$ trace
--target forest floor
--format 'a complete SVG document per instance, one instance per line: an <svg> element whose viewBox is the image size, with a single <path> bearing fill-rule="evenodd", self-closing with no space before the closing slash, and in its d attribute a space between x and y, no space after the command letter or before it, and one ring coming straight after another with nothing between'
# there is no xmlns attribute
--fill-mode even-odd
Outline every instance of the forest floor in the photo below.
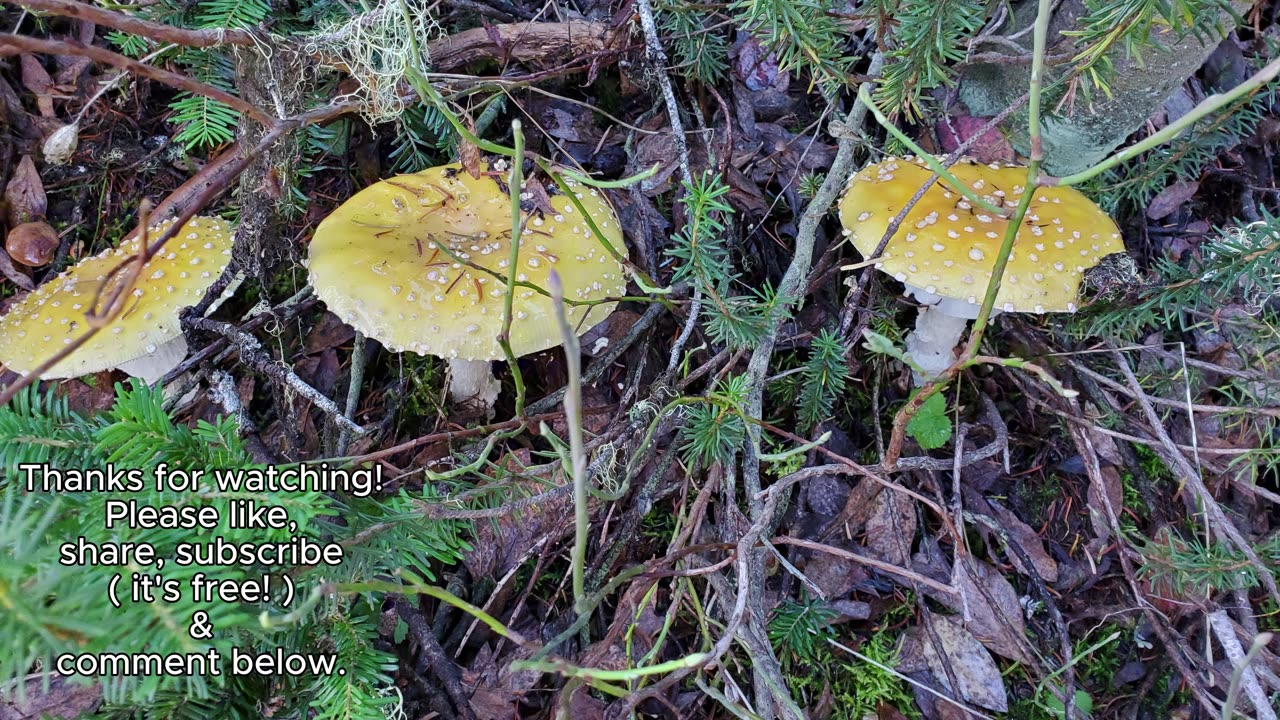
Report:
<svg viewBox="0 0 1280 720"><path fill-rule="evenodd" d="M451 401L447 362L366 340L307 291L306 255L318 224L357 191L384 178L454 161L460 144L444 113L383 78L307 69L306 52L339 53L337 41L261 60L252 41L196 50L197 29L126 46L129 28L70 11L44 15L5 5L0 23L46 45L0 44L0 172L9 229L38 215L56 232L0 253L0 312L76 261L114 245L135 229L144 198L154 218L191 209L238 222L235 264L246 279L212 317L235 326L227 335L188 325L189 359L167 375L168 413L183 426L233 413L256 460L265 464L326 461L378 467L393 486L418 494L431 521L460 523L467 550L428 569L441 584L523 638L517 643L438 598L387 597L377 641L391 655L404 718L612 717L626 709L658 717L1057 718L1067 697L1077 718L1212 718L1230 691L1242 716L1276 717L1253 701L1280 696L1280 621L1280 300L1279 96L1273 83L1160 149L1135 157L1080 188L1114 217L1134 266L1130 275L1091 289L1075 314L999 314L983 337L983 356L1033 360L969 365L897 435L893 423L916 389L900 353L917 305L844 240L836 212L808 211L833 167L846 173L905 150L844 92L831 97L743 31L700 33L718 17L658 13L671 73L662 73L647 45L639 3L578 2L573 13L520 0L445 0L433 9L430 79L468 131L507 147L518 119L527 151L611 181L659 167L644 180L599 190L615 208L632 265L666 295L632 282L611 315L580 339L582 380L559 346L517 360L494 366L502 388L491 410ZM1246 81L1273 49L1273 2L1229 37L1128 143L1154 134L1213 92ZM1024 162L1014 134L967 115L946 85L924 94L925 116L892 119L923 150L946 155L963 142L979 162ZM229 91L266 113L270 126L242 114L196 118L169 77L130 68L108 92L94 96L115 71L86 45L140 57L171 42L187 48L151 64ZM582 404L589 520L585 556L576 560L572 466L557 455L575 429L565 413L564 388ZM112 408L117 372L44 383L82 415ZM863 78L877 45L866 22L841 18L849 74ZM46 139L75 120L78 142L62 165L48 161ZM360 93L410 97L409 106L356 114ZM290 3L285 24L336 12L340 3ZM584 566L587 613L575 632L574 563ZM562 666L513 670L549 642ZM282 379L286 372L336 405L328 412ZM245 335L258 339L268 362L249 363ZM792 291L798 305L783 318L777 289ZM283 139L238 162L272 130ZM203 391L228 380L235 398ZM0 705L0 718L23 717L17 705ZM345 415L363 431L343 432L336 416ZM667 662L661 673L627 673Z"/></svg>

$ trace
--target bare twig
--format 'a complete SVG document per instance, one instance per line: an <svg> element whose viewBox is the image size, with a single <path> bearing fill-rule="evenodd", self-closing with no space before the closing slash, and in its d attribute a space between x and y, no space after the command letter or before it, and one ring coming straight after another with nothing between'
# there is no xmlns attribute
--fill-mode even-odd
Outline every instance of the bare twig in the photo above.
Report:
<svg viewBox="0 0 1280 720"><path fill-rule="evenodd" d="M196 48L214 47L221 45L254 45L253 34L242 30L228 29L212 29L192 30L154 22L73 0L13 0L14 4L34 11L83 20L161 42Z"/></svg>
<svg viewBox="0 0 1280 720"><path fill-rule="evenodd" d="M154 67L103 48L84 44L74 39L63 41L41 39L12 34L0 35L0 55L8 48L20 52L86 57L94 61L115 67L178 89L218 101L251 118L268 128L274 128L279 122L263 111L235 95L180 74Z"/></svg>
<svg viewBox="0 0 1280 720"><path fill-rule="evenodd" d="M348 389L344 417L350 421L354 421L354 416L359 404L360 390L364 375L366 339L364 335L357 331L354 337ZM340 456L346 454L351 437L351 430L344 425L339 431L339 435L336 445L336 454Z"/></svg>
<svg viewBox="0 0 1280 720"><path fill-rule="evenodd" d="M1124 375L1153 432L1163 445L1160 454L1165 461L1172 464L1195 494L1205 512L1212 529L1225 538L1240 552L1245 556L1256 572L1261 583L1276 603L1280 605L1280 589L1273 574L1257 554L1251 545L1226 515L1205 485L1200 474L1177 448L1168 434L1125 357L1117 351L1113 356L1118 367Z"/></svg>
<svg viewBox="0 0 1280 720"><path fill-rule="evenodd" d="M293 372L273 360L263 349L260 342L256 338L241 331L231 324L202 318L195 318L190 322L193 327L222 335L235 347L242 361L246 364L273 379L286 385L306 398L319 409L328 415L341 427L346 428L357 435L365 434L366 430L345 416L334 401L309 385Z"/></svg>
<svg viewBox="0 0 1280 720"><path fill-rule="evenodd" d="M1277 716L1253 669L1249 667L1249 660L1235 633L1234 625L1224 610L1219 609L1207 614L1207 619L1225 654L1234 669L1232 683L1233 687L1241 687L1252 704L1254 709L1256 720L1277 720ZM1222 717L1227 720L1234 716L1234 698L1230 694Z"/></svg>

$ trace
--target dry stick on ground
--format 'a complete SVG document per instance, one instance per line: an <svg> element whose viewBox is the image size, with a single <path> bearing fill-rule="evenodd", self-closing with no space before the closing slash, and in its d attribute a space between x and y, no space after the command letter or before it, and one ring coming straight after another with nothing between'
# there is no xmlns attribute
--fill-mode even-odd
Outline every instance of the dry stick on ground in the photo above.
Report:
<svg viewBox="0 0 1280 720"><path fill-rule="evenodd" d="M842 136L828 175L801 217L798 226L793 258L777 288L777 296L781 298L796 297L802 290L811 265L818 226L852 171L855 139ZM745 405L745 413L752 418L763 418L763 395L765 380L781 326L790 314L790 308L779 305L771 315L749 361L747 373L750 385ZM766 521L765 515L766 503L761 501L760 460L755 450L760 441L760 428L752 423L748 423L741 464L743 482L753 527ZM738 571L748 573L737 578L741 593L744 581L751 600L751 619L757 625L764 623L763 590L765 551L751 548L740 561ZM845 127L861 127L868 110L860 100L855 100L845 120ZM878 52L872 60L869 74L876 75L883 64L883 56ZM746 598L739 596L739 603L745 603ZM766 698L759 698L762 706Z"/></svg>
<svg viewBox="0 0 1280 720"><path fill-rule="evenodd" d="M602 52L610 40L611 30L607 24L581 21L571 21L562 23L514 23L475 28L433 42L427 47L437 71L461 67L475 60L499 58L524 62L581 58ZM226 29L190 30L144 20L122 13L71 0L15 0L15 4L29 9L72 18L83 19L118 30L155 40L191 47L207 47L221 45L253 46L268 42L246 31Z"/></svg>
<svg viewBox="0 0 1280 720"><path fill-rule="evenodd" d="M735 566L737 581L734 603L722 630L721 635L705 658L702 668L717 663L733 643L746 616L748 608L751 549L755 547L771 522L784 492L766 492L760 515L741 537L735 547ZM684 668L669 674L642 692L633 693L624 699L622 716L629 716L639 704L647 699L660 697L692 672L693 668Z"/></svg>
<svg viewBox="0 0 1280 720"><path fill-rule="evenodd" d="M406 624L410 633L417 642L421 655L417 672L421 673L429 667L431 671L443 686L459 717L466 719L475 717L469 698L463 687L462 672L456 663L446 654L417 606L401 595L394 595L391 599L398 615Z"/></svg>
<svg viewBox="0 0 1280 720"><path fill-rule="evenodd" d="M309 400L339 425L358 435L364 435L366 430L346 417L334 401L305 382L291 370L274 361L254 336L242 332L229 323L194 317L191 321L192 327L222 335L236 350L243 362L267 376L291 388Z"/></svg>
<svg viewBox="0 0 1280 720"><path fill-rule="evenodd" d="M195 48L202 48L223 45L254 45L253 34L242 30L226 29L191 30L154 22L73 0L11 0L14 4L33 11L86 21L157 41Z"/></svg>
<svg viewBox="0 0 1280 720"><path fill-rule="evenodd" d="M1280 606L1280 589L1273 574L1262 561L1248 541L1225 514L1204 483L1198 471L1193 468L1171 439L1168 434L1125 357L1118 350L1113 356L1118 367L1124 375L1153 432L1163 445L1156 450L1166 462L1177 468L1184 480L1191 488L1204 510L1211 529L1228 540L1240 552L1245 556L1257 574L1260 581L1275 602Z"/></svg>
<svg viewBox="0 0 1280 720"><path fill-rule="evenodd" d="M957 588L937 581L910 570L841 548L790 536L778 536L769 541L776 545L790 545L827 554L867 566L927 587L944 594L953 596L959 593Z"/></svg>
<svg viewBox="0 0 1280 720"><path fill-rule="evenodd" d="M261 142L223 170L231 177L235 177L269 146L288 133L311 124L323 122L346 112L348 104L336 104L305 113L279 122L263 137ZM88 331L55 354L35 369L0 392L0 407L4 406L21 390L36 381L46 372L78 349L91 338L106 324L115 318L116 314L102 315L94 322L88 323ZM177 214L173 224L136 259L144 255L148 259L161 249L198 212L227 187L209 183L196 192L184 209ZM135 258L127 258L111 274L128 265ZM131 283L120 289L118 296L131 289ZM118 314L124 305L117 305L114 311ZM145 226L139 230L145 232Z"/></svg>
<svg viewBox="0 0 1280 720"><path fill-rule="evenodd" d="M1189 409L1196 413L1229 414L1258 414L1280 419L1280 408L1270 407L1251 407L1246 410L1240 408L1227 405L1222 406L1198 404L1188 404L1183 401L1176 401L1154 396L1148 396L1148 400L1154 404L1184 410ZM1129 397L1134 397L1132 391L1125 385L1095 371L1075 360L1068 360L1068 364L1076 371L1088 376L1100 384Z"/></svg>
<svg viewBox="0 0 1280 720"><path fill-rule="evenodd" d="M1204 682L1189 662L1193 655L1181 636L1171 630L1165 617L1155 609L1142 593L1126 545L1122 542L1115 552L1120 562L1126 581L1140 609L1163 644L1171 661L1209 717L1217 717L1219 709ZM1084 462L1086 473L1095 487L1103 506L1104 513L1112 536L1122 538L1118 516L1107 492L1096 450L1086 432L1081 427L1071 426L1069 431ZM1073 401L1067 401L1078 414L1079 409Z"/></svg>
<svg viewBox="0 0 1280 720"><path fill-rule="evenodd" d="M675 145L682 179L687 186L693 186L690 158L678 105L670 78L667 73L667 57L658 33L650 0L636 0L635 6L639 14L646 41L646 54L650 62L657 67L658 81L661 87ZM700 314L702 299L701 290L696 284L684 327L671 348L666 375L673 375L678 366L683 349L695 329ZM677 197L684 194L678 191Z"/></svg>
<svg viewBox="0 0 1280 720"><path fill-rule="evenodd" d="M1240 684L1253 706L1257 720L1277 720L1276 712L1271 708L1269 699L1253 669L1249 667L1245 652L1236 635L1234 625L1224 610L1218 609L1207 614L1209 624L1239 679ZM1229 711L1234 712L1233 706Z"/></svg>
<svg viewBox="0 0 1280 720"><path fill-rule="evenodd" d="M1003 545L1019 560L1032 582L1040 599L1048 611L1059 640L1059 651L1062 657L1063 666L1064 686L1059 699L1075 695L1077 685L1071 637L1064 618L1053 596L1049 591L1034 563L1025 550L995 518L982 513L965 511L965 516L984 525L998 535Z"/></svg>
<svg viewBox="0 0 1280 720"><path fill-rule="evenodd" d="M90 45L85 45L76 40L61 41L40 39L17 35L0 35L0 56L10 49L21 52L66 56L81 56L103 64L112 66L175 88L218 101L251 118L268 128L274 128L278 121L251 104L234 95L186 76L149 65L105 49Z"/></svg>

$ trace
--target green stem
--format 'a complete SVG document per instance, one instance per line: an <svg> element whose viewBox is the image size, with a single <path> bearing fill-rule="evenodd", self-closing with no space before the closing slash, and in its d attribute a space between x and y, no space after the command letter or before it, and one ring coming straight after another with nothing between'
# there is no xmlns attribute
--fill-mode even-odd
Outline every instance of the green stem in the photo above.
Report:
<svg viewBox="0 0 1280 720"><path fill-rule="evenodd" d="M565 420L570 443L570 464L566 469L572 475L575 516L575 540L571 557L572 579L575 613L581 614L587 611L585 584L585 560L589 530L589 524L586 457L583 440L581 394L581 357L578 339L568 320L563 299L563 287L558 274L553 269L548 280L565 351L568 380L564 397Z"/></svg>
<svg viewBox="0 0 1280 720"><path fill-rule="evenodd" d="M1075 185L1086 181L1114 167L1156 147L1172 140L1200 120L1256 91L1262 86L1280 76L1280 58L1277 58L1246 80L1228 92L1215 94L1205 99L1190 112L1143 140L1118 152L1090 168L1075 174L1051 180L1052 185Z"/></svg>
<svg viewBox="0 0 1280 720"><path fill-rule="evenodd" d="M982 338L988 325L1001 284L1002 278L1023 220L1034 196L1043 159L1043 146L1041 134L1041 109L1044 65L1049 22L1052 15L1052 0L1039 0L1038 13L1033 36L1033 58L1029 84L1028 125L1030 152L1026 186L1013 215L1009 220L992 272L992 276L965 350L965 358L970 359L977 355Z"/></svg>
<svg viewBox="0 0 1280 720"><path fill-rule="evenodd" d="M513 119L511 126L513 135L514 153L511 157L511 166L509 184L512 220L512 230L508 260L508 271L506 292L504 296L503 327L498 339L510 369L517 392L515 411L517 417L523 416L525 401L525 387L519 367L510 345L509 337L513 314L513 303L523 227L520 195L523 187L523 153L524 141L521 122Z"/></svg>
<svg viewBox="0 0 1280 720"><path fill-rule="evenodd" d="M864 82L859 88L858 98L870 111L880 125L896 139L905 145L923 161L940 179L967 199L1000 217L1005 217L1005 208L998 207L983 198L949 172L947 168L932 154L921 148L893 124L876 105L870 95L869 84Z"/></svg>

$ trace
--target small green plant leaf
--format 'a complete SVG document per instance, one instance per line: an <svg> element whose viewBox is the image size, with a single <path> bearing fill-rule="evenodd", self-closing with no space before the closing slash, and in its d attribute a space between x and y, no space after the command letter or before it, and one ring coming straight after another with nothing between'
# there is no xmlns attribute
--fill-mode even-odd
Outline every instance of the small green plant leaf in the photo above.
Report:
<svg viewBox="0 0 1280 720"><path fill-rule="evenodd" d="M909 422L906 429L907 434L917 441L923 450L931 450L943 446L950 438L952 434L952 425L947 413L946 401L941 394L935 394L926 400Z"/></svg>

